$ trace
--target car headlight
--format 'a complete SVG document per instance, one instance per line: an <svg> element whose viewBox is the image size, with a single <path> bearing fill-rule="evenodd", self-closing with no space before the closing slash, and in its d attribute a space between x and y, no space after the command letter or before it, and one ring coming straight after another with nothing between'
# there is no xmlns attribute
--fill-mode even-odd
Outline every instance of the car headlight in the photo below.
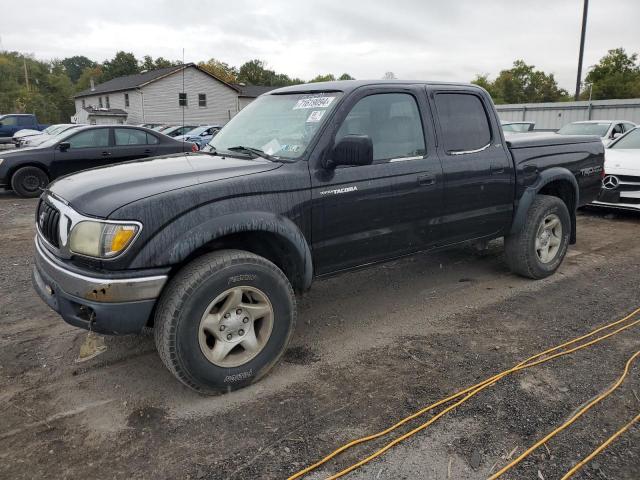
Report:
<svg viewBox="0 0 640 480"><path fill-rule="evenodd" d="M99 258L112 258L123 252L135 239L141 228L140 224L126 223L110 223L95 221L80 221L72 230L69 239L69 248L71 252L82 255Z"/></svg>
<svg viewBox="0 0 640 480"><path fill-rule="evenodd" d="M4 159L2 158L0 158L0 166L4 161Z"/></svg>

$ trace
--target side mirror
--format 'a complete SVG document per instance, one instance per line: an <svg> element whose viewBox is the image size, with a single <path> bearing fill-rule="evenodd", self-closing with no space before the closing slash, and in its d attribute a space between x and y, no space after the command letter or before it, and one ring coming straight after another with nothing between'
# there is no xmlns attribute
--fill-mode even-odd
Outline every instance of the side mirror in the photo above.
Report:
<svg viewBox="0 0 640 480"><path fill-rule="evenodd" d="M62 142L58 144L58 149L62 152L64 152L68 150L71 146L72 145L68 142Z"/></svg>
<svg viewBox="0 0 640 480"><path fill-rule="evenodd" d="M331 153L330 159L326 159L325 166L327 168L332 169L339 165L359 166L370 165L373 161L373 146L371 138L366 135L346 135L335 145Z"/></svg>

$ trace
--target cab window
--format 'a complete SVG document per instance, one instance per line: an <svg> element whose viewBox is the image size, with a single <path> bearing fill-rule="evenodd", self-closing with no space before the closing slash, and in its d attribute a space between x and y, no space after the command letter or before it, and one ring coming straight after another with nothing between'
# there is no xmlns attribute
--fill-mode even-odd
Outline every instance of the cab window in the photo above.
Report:
<svg viewBox="0 0 640 480"><path fill-rule="evenodd" d="M373 156L374 162L384 162L393 160L408 159L424 156L426 152L423 128L419 111L415 98L411 94L401 93L385 93L370 95L358 101L346 117L338 131L335 139L336 143L346 135L366 135L371 138L373 146Z"/></svg>
<svg viewBox="0 0 640 480"><path fill-rule="evenodd" d="M444 148L447 153L461 153L482 149L491 143L491 130L486 111L480 98L476 95L464 93L437 93L435 101L442 132Z"/></svg>

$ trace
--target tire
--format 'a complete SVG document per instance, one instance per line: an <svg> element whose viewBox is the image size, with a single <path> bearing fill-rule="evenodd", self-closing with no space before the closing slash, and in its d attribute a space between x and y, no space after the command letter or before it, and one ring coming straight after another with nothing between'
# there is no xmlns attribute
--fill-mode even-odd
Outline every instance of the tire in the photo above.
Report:
<svg viewBox="0 0 640 480"><path fill-rule="evenodd" d="M566 254L571 233L571 220L568 209L563 201L556 197L544 195L538 195L534 200L527 213L524 224L520 231L505 237L505 252L508 265L512 272L531 279L540 279L550 276L558 269ZM550 226L555 224L558 219L560 230ZM545 247L548 254L545 256Z"/></svg>
<svg viewBox="0 0 640 480"><path fill-rule="evenodd" d="M32 166L27 166L19 169L15 172L11 178L11 188L18 196L31 198L40 196L43 189L49 184L49 179L46 173L40 168Z"/></svg>
<svg viewBox="0 0 640 480"><path fill-rule="evenodd" d="M287 278L279 268L264 258L245 251L233 250L222 250L199 257L181 269L165 289L159 301L155 316L154 334L157 351L165 366L185 385L201 393L210 394L242 388L260 379L277 363L287 346L295 326L296 306L293 290ZM239 306L232 306L239 289L241 293ZM271 313L263 314L259 312L270 309ZM219 352L230 351L223 357Z"/></svg>

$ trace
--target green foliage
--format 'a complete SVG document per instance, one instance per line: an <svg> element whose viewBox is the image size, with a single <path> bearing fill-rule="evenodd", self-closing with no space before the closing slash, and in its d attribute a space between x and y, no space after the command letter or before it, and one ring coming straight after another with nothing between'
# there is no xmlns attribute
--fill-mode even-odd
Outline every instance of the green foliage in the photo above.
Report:
<svg viewBox="0 0 640 480"><path fill-rule="evenodd" d="M592 99L616 99L635 98L640 97L640 65L637 53L627 54L624 48L617 48L608 51L607 55L600 59L599 63L591 67L586 77L585 82L586 86L580 96L584 99L589 99L589 84L592 88L591 95Z"/></svg>
<svg viewBox="0 0 640 480"><path fill-rule="evenodd" d="M226 83L237 83L238 71L235 67L229 65L214 58L211 58L205 62L198 63L198 66Z"/></svg>
<svg viewBox="0 0 640 480"><path fill-rule="evenodd" d="M354 80L355 78L351 76L351 75L347 73L343 73L338 79L339 80Z"/></svg>
<svg viewBox="0 0 640 480"><path fill-rule="evenodd" d="M162 57L158 57L154 60L151 56L145 55L140 63L140 70L146 70L148 71L157 69L164 68L172 67L181 65L182 61L172 61L165 59Z"/></svg>
<svg viewBox="0 0 640 480"><path fill-rule="evenodd" d="M535 70L535 66L526 64L523 60L516 60L511 69L503 70L493 82L489 80L488 75L477 75L472 82L486 89L491 95L496 104L554 102L568 100L569 96L567 91L559 87L553 75L539 70Z"/></svg>
<svg viewBox="0 0 640 480"><path fill-rule="evenodd" d="M309 81L309 83L323 82L330 81L335 81L336 79L334 75L332 74L326 74L324 75L320 74L314 78Z"/></svg>
<svg viewBox="0 0 640 480"><path fill-rule="evenodd" d="M122 51L116 53L113 59L103 61L103 72L102 81L107 81L111 79L123 76L135 74L140 72L140 68L137 60L134 54Z"/></svg>
<svg viewBox="0 0 640 480"><path fill-rule="evenodd" d="M93 68L97 65L95 62L84 56L72 56L74 57L69 57L62 60L61 63L65 70L72 83L77 83L81 75L86 68Z"/></svg>

